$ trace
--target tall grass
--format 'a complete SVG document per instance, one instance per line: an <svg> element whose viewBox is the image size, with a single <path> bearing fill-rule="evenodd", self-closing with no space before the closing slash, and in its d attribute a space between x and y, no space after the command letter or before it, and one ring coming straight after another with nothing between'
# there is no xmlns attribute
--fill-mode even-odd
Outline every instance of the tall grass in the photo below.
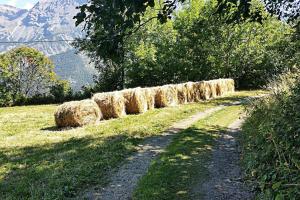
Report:
<svg viewBox="0 0 300 200"><path fill-rule="evenodd" d="M248 110L249 117L243 126L243 162L250 181L252 181L258 190L258 199L299 199L300 193L300 78L299 73L288 73L285 75L280 76L277 80L270 83L269 88L272 89L272 94L262 99L255 101Z"/></svg>

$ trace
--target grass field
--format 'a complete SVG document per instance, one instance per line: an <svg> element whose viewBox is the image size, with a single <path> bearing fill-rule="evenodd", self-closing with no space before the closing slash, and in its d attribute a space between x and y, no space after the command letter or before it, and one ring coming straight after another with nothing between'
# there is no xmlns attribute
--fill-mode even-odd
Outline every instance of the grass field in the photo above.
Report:
<svg viewBox="0 0 300 200"><path fill-rule="evenodd" d="M215 106L222 103L231 102L246 96L254 96L263 91L253 91L251 92L238 92L230 96L217 99L213 101L184 105L176 107L152 110L142 115L132 115L119 119L104 121L98 125L66 130L56 130L54 122L53 115L56 105L34 106L4 108L0 108L0 199L59 199L75 197L80 191L95 185L105 185L107 181L108 172L120 165L129 154L134 152L137 145L145 138L159 134L173 123L179 120L187 117L195 113Z"/></svg>

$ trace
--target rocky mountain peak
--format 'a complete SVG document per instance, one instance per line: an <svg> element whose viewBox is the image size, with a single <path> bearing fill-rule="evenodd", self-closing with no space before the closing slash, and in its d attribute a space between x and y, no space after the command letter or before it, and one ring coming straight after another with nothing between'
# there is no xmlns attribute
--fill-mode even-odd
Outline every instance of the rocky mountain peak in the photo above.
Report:
<svg viewBox="0 0 300 200"><path fill-rule="evenodd" d="M89 72L93 71L84 57L74 54L74 48L68 41L64 42L63 40L71 40L82 37L84 34L80 27L75 27L75 21L73 18L78 12L76 7L87 2L87 0L41 0L30 10L21 9L6 5L0 5L0 42L3 42L0 46L0 52L4 52L20 45L24 42L32 41L29 45L27 42L26 44L41 51L48 56L51 56L56 65L57 71L62 77L64 79L72 80L73 87L79 88L78 83L82 85L86 82L90 82L92 76ZM67 59L78 60L78 62L65 62ZM33 41L57 41L55 42L32 42ZM76 71L76 73L69 73L71 70ZM75 68L67 65L77 65ZM6 42L19 42L19 44L11 43ZM84 77L79 73L85 73ZM86 80L75 80L84 78ZM55 58L59 56L59 60Z"/></svg>

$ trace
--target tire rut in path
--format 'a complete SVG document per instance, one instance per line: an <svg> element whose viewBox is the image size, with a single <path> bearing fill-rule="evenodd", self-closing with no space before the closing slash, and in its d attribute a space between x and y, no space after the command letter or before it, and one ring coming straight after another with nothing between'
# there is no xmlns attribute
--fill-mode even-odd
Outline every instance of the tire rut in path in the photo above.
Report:
<svg viewBox="0 0 300 200"><path fill-rule="evenodd" d="M147 138L139 147L137 153L128 158L126 163L118 169L117 173L113 173L110 179L110 183L104 188L96 190L88 191L83 195L84 199L94 200L98 199L105 200L122 200L131 199L133 193L135 189L140 178L145 175L150 165L152 160L160 154L167 146L171 142L174 135L175 134L189 127L193 124L201 119L205 118L214 113L221 110L227 106L236 105L240 104L240 102L234 102L234 103L223 105L218 106L196 114L186 119L174 124L174 125L162 134L158 136Z"/></svg>
<svg viewBox="0 0 300 200"><path fill-rule="evenodd" d="M240 128L244 120L240 119L235 121L235 122L228 126L228 131L224 133L220 132L221 136L218 140L217 143L213 149L212 158L208 165L209 175L208 180L203 183L203 179L197 184L196 184L192 190L192 193L194 197L193 199L216 200L246 200L253 199L254 195L247 186L243 183L243 179L241 169L239 165L240 159L240 153L238 144L236 140L240 132Z"/></svg>

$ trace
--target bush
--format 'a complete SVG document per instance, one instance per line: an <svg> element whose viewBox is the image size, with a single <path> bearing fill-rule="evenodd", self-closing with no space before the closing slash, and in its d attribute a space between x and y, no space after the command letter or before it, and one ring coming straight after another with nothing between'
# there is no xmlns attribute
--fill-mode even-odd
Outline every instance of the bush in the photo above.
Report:
<svg viewBox="0 0 300 200"><path fill-rule="evenodd" d="M58 103L64 102L64 101L72 96L72 92L71 90L70 83L68 81L64 80L58 80L57 83L50 88L50 93L53 97L54 100Z"/></svg>
<svg viewBox="0 0 300 200"><path fill-rule="evenodd" d="M13 103L13 101L11 93L4 88L0 86L0 107L9 106L11 106Z"/></svg>
<svg viewBox="0 0 300 200"><path fill-rule="evenodd" d="M285 76L281 76L278 81L272 84L273 93L269 96L253 103L249 109L249 116L243 126L243 162L249 179L252 180L259 190L259 199L297 199L300 195L300 116L300 78L299 73L295 74L291 73Z"/></svg>

